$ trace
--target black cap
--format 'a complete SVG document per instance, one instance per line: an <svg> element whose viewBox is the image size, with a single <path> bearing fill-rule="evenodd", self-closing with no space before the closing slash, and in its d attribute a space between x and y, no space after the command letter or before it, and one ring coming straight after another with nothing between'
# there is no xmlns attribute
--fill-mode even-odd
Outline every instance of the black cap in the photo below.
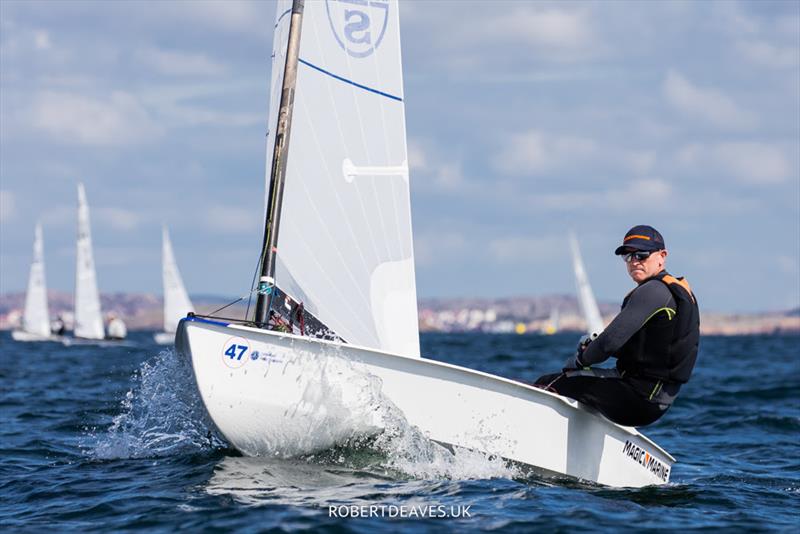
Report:
<svg viewBox="0 0 800 534"><path fill-rule="evenodd" d="M615 250L615 255L620 255L635 251L655 251L665 249L664 239L660 233L652 227L647 225L637 225L630 229L626 234L623 240L623 244Z"/></svg>

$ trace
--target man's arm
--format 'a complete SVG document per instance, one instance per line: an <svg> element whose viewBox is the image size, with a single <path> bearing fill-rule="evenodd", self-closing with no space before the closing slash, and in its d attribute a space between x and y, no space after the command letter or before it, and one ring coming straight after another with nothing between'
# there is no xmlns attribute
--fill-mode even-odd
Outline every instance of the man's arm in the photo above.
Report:
<svg viewBox="0 0 800 534"><path fill-rule="evenodd" d="M650 280L635 289L627 304L603 332L593 341L589 345L579 358L581 363L587 366L603 362L618 351L647 321L657 310L667 307L676 310L676 304L669 289L661 282L657 280Z"/></svg>

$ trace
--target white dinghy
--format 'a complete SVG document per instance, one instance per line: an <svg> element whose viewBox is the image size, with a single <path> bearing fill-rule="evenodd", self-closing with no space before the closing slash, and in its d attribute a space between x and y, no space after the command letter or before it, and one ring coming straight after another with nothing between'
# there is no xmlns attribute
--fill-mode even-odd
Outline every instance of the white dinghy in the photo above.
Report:
<svg viewBox="0 0 800 534"><path fill-rule="evenodd" d="M33 258L30 270L23 315L21 329L12 331L12 338L17 341L60 341L60 336L54 335L51 331L47 298L42 229L41 224L37 223L35 229L35 235L33 249Z"/></svg>
<svg viewBox="0 0 800 534"><path fill-rule="evenodd" d="M120 340L126 336L127 330L122 320L116 317L112 319L113 327L110 338L106 338L103 322L103 318L97 282L97 278L93 254L89 208L83 183L78 183L78 231L76 249L76 278L74 304L74 329L72 338L67 337L63 338L64 345L81 344L105 344L104 340L111 339Z"/></svg>
<svg viewBox="0 0 800 534"><path fill-rule="evenodd" d="M589 336L598 335L604 330L604 323L601 315L585 269L577 239L574 233L570 233L570 242L577 295L580 309L587 326L587 333Z"/></svg>
<svg viewBox="0 0 800 534"><path fill-rule="evenodd" d="M157 344L168 345L173 344L178 323L186 314L195 311L183 283L175 258L167 228L162 227L162 267L164 331L155 333L154 338Z"/></svg>
<svg viewBox="0 0 800 534"><path fill-rule="evenodd" d="M344 3L302 2L279 1L275 30L268 144L267 211L255 316L243 321L190 315L180 322L175 340L178 351L190 357L201 397L212 420L230 443L246 455L291 456L318 452L360 436L377 435L391 426L380 407L388 405L427 438L457 451L465 449L525 464L543 472L569 476L605 485L634 487L667 483L674 458L634 429L619 426L574 401L516 381L420 357L412 240L397 2ZM370 26L356 32L345 22L354 17Z"/></svg>

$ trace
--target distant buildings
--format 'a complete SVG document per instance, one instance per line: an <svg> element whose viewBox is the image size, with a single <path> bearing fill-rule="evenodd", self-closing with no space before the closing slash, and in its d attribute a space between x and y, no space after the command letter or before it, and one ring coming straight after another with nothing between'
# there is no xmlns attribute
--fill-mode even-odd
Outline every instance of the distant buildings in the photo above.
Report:
<svg viewBox="0 0 800 534"><path fill-rule="evenodd" d="M553 310L558 309L557 331L582 333L587 329L574 296L551 296L486 299L422 299L419 304L419 326L421 332L475 332L532 334L549 332L553 327ZM703 313L701 320L701 333L709 335L768 334L782 332L800 333L800 309L787 312L776 312L760 314L733 314ZM119 294L101 295L103 310L125 317L129 330L158 330L163 325L161 296L151 294ZM24 293L0 295L0 330L12 329L19 324L24 303ZM52 317L60 314L68 321L72 311L72 297L70 293L50 291L48 295ZM225 304L226 299L213 297L193 297L198 313L208 313ZM600 310L607 324L616 315L619 306L600 304ZM244 317L247 305L240 303L225 310L226 317Z"/></svg>

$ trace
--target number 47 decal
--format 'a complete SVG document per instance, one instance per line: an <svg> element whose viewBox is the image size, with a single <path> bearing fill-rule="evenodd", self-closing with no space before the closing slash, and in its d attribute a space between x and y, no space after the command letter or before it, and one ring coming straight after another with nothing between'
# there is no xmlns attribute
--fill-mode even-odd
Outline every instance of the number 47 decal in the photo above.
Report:
<svg viewBox="0 0 800 534"><path fill-rule="evenodd" d="M244 345L238 345L234 343L226 350L225 350L224 354L229 357L238 361L242 359L242 357L248 348L248 346ZM238 349L238 355L236 354Z"/></svg>

